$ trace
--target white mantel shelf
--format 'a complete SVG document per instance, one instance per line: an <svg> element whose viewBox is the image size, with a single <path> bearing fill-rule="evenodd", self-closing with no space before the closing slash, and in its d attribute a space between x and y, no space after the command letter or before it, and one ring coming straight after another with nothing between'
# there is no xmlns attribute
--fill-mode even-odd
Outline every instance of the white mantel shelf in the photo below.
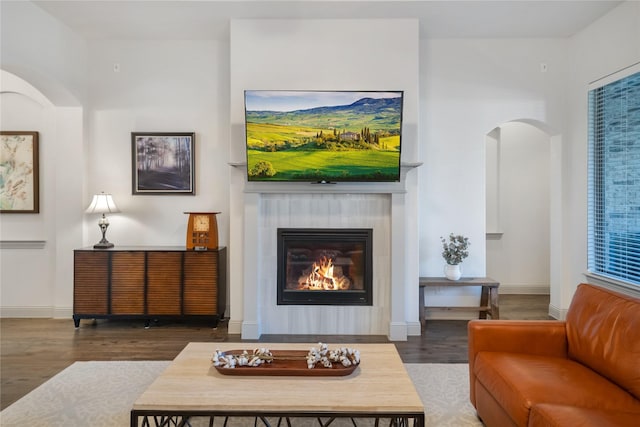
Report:
<svg viewBox="0 0 640 427"><path fill-rule="evenodd" d="M294 194L325 193L336 194L383 194L406 193L406 189L404 184L405 176L407 172L422 165L422 162L401 162L401 181L397 182L347 182L329 183L283 182L245 182L244 193L277 194L281 193ZM238 168L246 168L246 162L229 162L230 166Z"/></svg>

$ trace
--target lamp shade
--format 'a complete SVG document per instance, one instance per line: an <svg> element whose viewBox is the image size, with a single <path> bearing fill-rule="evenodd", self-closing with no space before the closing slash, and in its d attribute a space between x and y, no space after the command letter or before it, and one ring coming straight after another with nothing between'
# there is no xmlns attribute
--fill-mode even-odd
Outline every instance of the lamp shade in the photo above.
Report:
<svg viewBox="0 0 640 427"><path fill-rule="evenodd" d="M102 193L94 195L92 200L89 206L85 212L88 213L115 213L120 212L114 202L111 194L105 194L103 191Z"/></svg>

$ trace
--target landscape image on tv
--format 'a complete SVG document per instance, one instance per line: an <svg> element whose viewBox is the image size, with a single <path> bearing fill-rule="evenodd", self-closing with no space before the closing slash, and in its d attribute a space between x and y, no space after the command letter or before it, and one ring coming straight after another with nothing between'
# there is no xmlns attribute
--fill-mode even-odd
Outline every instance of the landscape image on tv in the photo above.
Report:
<svg viewBox="0 0 640 427"><path fill-rule="evenodd" d="M245 97L247 171L249 181L296 181L319 182L357 181L400 181L400 164L403 91L282 91L246 90Z"/></svg>

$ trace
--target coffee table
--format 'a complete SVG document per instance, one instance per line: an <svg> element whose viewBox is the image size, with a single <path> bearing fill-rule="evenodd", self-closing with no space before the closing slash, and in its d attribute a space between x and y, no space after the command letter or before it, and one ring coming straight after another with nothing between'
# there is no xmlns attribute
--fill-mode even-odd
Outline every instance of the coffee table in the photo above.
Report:
<svg viewBox="0 0 640 427"><path fill-rule="evenodd" d="M361 363L355 371L346 376L247 376L223 375L211 364L211 357L216 349L224 351L245 349L251 351L257 347L265 347L271 350L308 350L318 344L282 343L196 343L189 343L166 369L135 402L131 414L131 426L188 425L192 417L208 417L212 425L215 417L257 417L268 425L266 417L277 417L280 421L298 417L358 418L389 419L392 425L409 426L412 419L414 427L423 427L425 420L423 404L393 344L375 344L329 343L329 348L348 347L358 349L361 354Z"/></svg>

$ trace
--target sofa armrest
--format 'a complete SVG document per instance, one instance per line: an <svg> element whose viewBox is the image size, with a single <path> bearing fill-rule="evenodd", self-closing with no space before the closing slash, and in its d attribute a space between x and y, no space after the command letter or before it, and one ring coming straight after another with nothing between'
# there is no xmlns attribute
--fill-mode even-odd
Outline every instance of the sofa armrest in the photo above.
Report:
<svg viewBox="0 0 640 427"><path fill-rule="evenodd" d="M566 358L568 345L565 325L566 321L552 320L471 320L468 324L468 346L470 389L471 401L475 407L475 381L474 366L476 355L483 351L520 353L552 357Z"/></svg>
<svg viewBox="0 0 640 427"><path fill-rule="evenodd" d="M567 339L564 321L552 320L529 321L501 320L471 320L468 324L469 363L471 363L478 352L483 351L520 353L556 357L567 357Z"/></svg>

